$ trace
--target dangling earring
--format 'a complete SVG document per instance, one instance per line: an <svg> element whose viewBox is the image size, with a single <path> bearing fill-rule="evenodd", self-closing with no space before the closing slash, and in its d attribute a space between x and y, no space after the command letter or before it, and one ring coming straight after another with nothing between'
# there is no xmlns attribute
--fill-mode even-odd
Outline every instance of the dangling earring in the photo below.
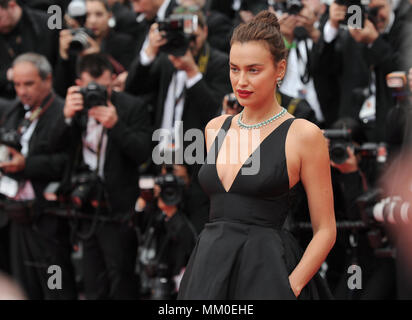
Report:
<svg viewBox="0 0 412 320"><path fill-rule="evenodd" d="M277 84L279 88L282 84L282 78L278 77L280 78L277 78Z"/></svg>

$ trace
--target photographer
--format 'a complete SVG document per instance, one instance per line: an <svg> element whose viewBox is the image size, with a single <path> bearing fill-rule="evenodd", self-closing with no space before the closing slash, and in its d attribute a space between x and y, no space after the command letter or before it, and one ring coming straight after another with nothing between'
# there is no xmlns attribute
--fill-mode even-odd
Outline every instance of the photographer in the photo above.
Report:
<svg viewBox="0 0 412 320"><path fill-rule="evenodd" d="M0 167L2 171L0 191L6 199L2 202L4 212L9 216L10 224L10 240L11 268L13 276L21 283L30 299L76 299L76 291L73 272L70 259L71 249L69 238L69 228L67 220L53 215L53 209L48 205L43 196L43 192L49 182L60 179L67 160L63 144L58 150L50 150L48 141L51 129L63 107L64 102L52 92L52 68L45 57L34 53L29 53L18 56L13 63L13 82L19 99L3 114L1 126L1 143L8 147L8 154L1 160ZM54 290L48 286L48 268L53 265L61 267L62 281L62 290Z"/></svg>
<svg viewBox="0 0 412 320"><path fill-rule="evenodd" d="M135 46L133 37L127 34L116 32L109 27L109 22L112 17L112 14L106 0L88 0L81 2L76 10L68 10L68 14L78 22L80 28L71 28L60 31L59 56L58 62L56 67L54 87L59 94L64 96L69 86L73 85L76 77L75 70L76 62L80 56L92 53L102 52L108 56L113 66L116 75L121 78L126 76L125 72L135 56ZM80 14L83 9L85 14Z"/></svg>
<svg viewBox="0 0 412 320"><path fill-rule="evenodd" d="M82 192L82 184L73 186L71 197L79 212L87 217L79 221L79 232L81 230L84 250L82 260L86 299L130 299L137 298L138 292L134 271L137 247L135 231L130 225L130 220L136 200L139 194L139 166L150 156L151 130L147 111L141 100L124 93L112 91L112 86L115 76L110 62L105 55L99 53L84 56L79 61L77 70L78 78L74 87L69 87L64 108L56 122L51 141L54 146L71 143L71 161L72 167L66 181L70 182L79 174L90 177L83 182L83 189L90 192ZM81 200L80 206L76 198Z"/></svg>
<svg viewBox="0 0 412 320"><path fill-rule="evenodd" d="M323 34L319 45L317 55L319 69L330 77L329 81L335 80L340 83L338 98L340 106L335 110L340 117L347 116L356 119L360 118L365 125L367 135L369 140L376 141L383 141L385 134L383 128L387 113L394 104L390 90L387 88L385 76L392 71L400 70L405 65L404 58L400 53L412 46L411 33L403 29L411 22L396 17L388 0L371 0L366 9L367 15L362 17L362 28L354 28L354 26L345 26L347 6L345 2L340 1L332 4L330 8L330 17L323 30Z"/></svg>
<svg viewBox="0 0 412 320"><path fill-rule="evenodd" d="M339 299L381 299L394 297L395 284L393 275L394 265L392 258L377 257L369 240L368 229L343 228L338 231L337 241L327 260L328 268L327 278L334 288L334 296ZM328 139L331 155L332 179L334 193L337 222L354 221L362 221L361 215L356 200L374 185L373 181L375 177L368 176L368 170L375 165L376 157L369 157L366 152L359 152L366 141L366 137L359 121L349 118L342 118L333 124L332 129L346 130L350 135L344 144L343 139ZM348 277L347 272L349 266L354 264L361 267L363 280L362 290L355 291L348 289L347 284ZM338 146L342 147L346 145L346 153L342 158L342 153L337 151ZM328 137L328 129L324 135ZM376 176L376 170L371 173Z"/></svg>
<svg viewBox="0 0 412 320"><path fill-rule="evenodd" d="M149 39L149 33L151 25L157 21L162 21L172 13L174 8L177 6L176 0L132 0L134 11L139 15L137 19L140 21L140 31L137 37L137 48L138 52L146 47L148 43Z"/></svg>
<svg viewBox="0 0 412 320"><path fill-rule="evenodd" d="M198 7L204 14L206 18L208 29L208 36L207 40L210 44L214 48L226 53L229 53L230 49L230 38L234 27L232 22L227 16L220 12L215 10L209 10L207 5L206 0L178 0L179 5L187 7Z"/></svg>
<svg viewBox="0 0 412 320"><path fill-rule="evenodd" d="M318 42L320 35L318 27L322 23L321 19L326 7L319 1L306 2L296 1L286 1L279 19L279 22L286 46L289 51L287 72L281 84L279 84L279 90L285 94L294 97L307 100L307 101L315 113L317 122L322 125L327 122L323 113L325 106L320 103L321 101L315 88L315 75L312 70L311 59L313 46Z"/></svg>
<svg viewBox="0 0 412 320"><path fill-rule="evenodd" d="M202 13L186 12L182 10L180 14L187 14L198 17L198 27L190 36L189 47L173 47L173 43L168 43L167 36L175 36L172 30L168 31L159 31L159 24L152 24L149 35L149 43L146 49L142 50L130 69L126 84L126 91L137 95L151 93L154 100L153 104L155 108L153 116L155 129L162 128L172 131L176 121L184 121L184 133L189 129L194 128L203 129L208 121L216 115L225 92L230 92L228 56L212 48L206 41L208 30ZM169 45L170 52L178 51L183 49L183 55L164 53L165 45Z"/></svg>
<svg viewBox="0 0 412 320"><path fill-rule="evenodd" d="M12 99L16 96L12 81L11 64L14 59L19 55L26 52L36 52L47 57L53 67L57 59L58 37L58 33L48 28L48 17L45 13L20 5L14 0L0 0L0 59L1 63L0 70L0 97Z"/></svg>
<svg viewBox="0 0 412 320"><path fill-rule="evenodd" d="M169 165L162 167L161 175L155 179L154 195L154 199L146 205L146 201L140 198L141 211L138 215L140 230L143 236L139 260L143 264L145 274L141 276L148 276L151 281L152 294L151 298L164 299L174 298L179 286L179 278L185 267L196 242L197 237L197 233L194 227L190 221L190 211L196 208L188 208L188 196L190 179L186 167L181 165ZM163 286L159 287L156 281L160 277L167 279L171 284L168 290ZM154 250L155 254L151 256L147 255L150 250Z"/></svg>

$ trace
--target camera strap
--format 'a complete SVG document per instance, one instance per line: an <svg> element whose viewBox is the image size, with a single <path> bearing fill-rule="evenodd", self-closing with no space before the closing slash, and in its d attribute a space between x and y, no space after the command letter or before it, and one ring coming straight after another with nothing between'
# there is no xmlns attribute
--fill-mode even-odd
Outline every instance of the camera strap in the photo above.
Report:
<svg viewBox="0 0 412 320"><path fill-rule="evenodd" d="M17 131L21 134L22 134L29 128L32 123L36 120L50 107L53 102L55 98L55 94L51 93L46 98L40 106L40 107L34 109L31 114L28 118L23 118L23 119L18 127Z"/></svg>
<svg viewBox="0 0 412 320"><path fill-rule="evenodd" d="M95 172L97 176L99 174L100 166L101 152L103 141L104 136L107 130L106 128L103 128L98 144L96 153L97 159L96 167Z"/></svg>
<svg viewBox="0 0 412 320"><path fill-rule="evenodd" d="M208 43L206 41L205 43L202 52L199 57L197 64L198 64L199 71L204 75L206 72L210 57L210 47Z"/></svg>
<svg viewBox="0 0 412 320"><path fill-rule="evenodd" d="M307 39L303 40L303 41L305 45L306 56L307 60L305 64L305 61L304 61L300 51L298 45L296 45L296 53L298 62L300 62L305 65L304 68L305 68L304 71L303 75L300 74L300 78L303 84L307 84L310 80L310 73L309 75L310 66L309 47L308 49Z"/></svg>

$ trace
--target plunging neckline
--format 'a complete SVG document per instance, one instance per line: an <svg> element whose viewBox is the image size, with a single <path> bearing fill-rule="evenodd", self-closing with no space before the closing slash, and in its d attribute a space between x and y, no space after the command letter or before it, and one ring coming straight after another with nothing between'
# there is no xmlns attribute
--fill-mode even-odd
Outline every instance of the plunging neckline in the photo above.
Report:
<svg viewBox="0 0 412 320"><path fill-rule="evenodd" d="M220 179L217 167L217 160L220 153L220 150L224 143L227 135L227 133L230 129L232 125L232 122L234 117L232 117L230 121L230 123L229 127L226 131L225 135L220 146L218 147L217 154L215 158L215 166L214 164L216 176L218 180L220 185L225 193L230 193L231 190L238 178L239 174L245 165L258 149L260 149L262 145L269 137L273 136L273 133L277 131L277 129L290 119L295 119L292 117L285 120L269 133L260 143L255 149L255 150L251 152L247 159L244 161L242 165L237 172L228 190L224 187L222 180ZM216 137L213 144L211 149L209 150L212 150L216 148L216 144L218 140L218 136L216 136ZM288 177L288 182L289 180L289 175Z"/></svg>

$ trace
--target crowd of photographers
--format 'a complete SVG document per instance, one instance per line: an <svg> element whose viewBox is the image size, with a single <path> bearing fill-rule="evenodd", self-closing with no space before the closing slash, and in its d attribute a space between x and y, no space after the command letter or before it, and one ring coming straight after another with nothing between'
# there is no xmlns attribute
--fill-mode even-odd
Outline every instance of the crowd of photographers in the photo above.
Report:
<svg viewBox="0 0 412 320"><path fill-rule="evenodd" d="M396 259L397 237L386 225L405 224L412 215L403 201L386 198L380 187L380 180L396 157L406 149L411 140L409 127L412 85L412 5L410 0L232 0L73 0L51 1L0 0L0 270L15 279L28 299L173 299L196 239L208 219L209 201L197 181L198 159L188 151L190 142L187 138L190 129L203 130L210 119L221 114L238 114L242 109L232 92L229 77L229 41L234 27L266 9L277 13L288 54L288 69L277 93L278 102L295 116L314 122L322 129L329 144L338 233L338 240L321 271L337 299L412 298L412 277ZM311 235L307 200L301 199L294 204L287 225L305 247ZM348 286L348 267L358 265L362 271L361 285ZM62 9L62 28L52 27L60 15L47 9L56 4ZM52 274L53 267L58 266L59 274Z"/></svg>

